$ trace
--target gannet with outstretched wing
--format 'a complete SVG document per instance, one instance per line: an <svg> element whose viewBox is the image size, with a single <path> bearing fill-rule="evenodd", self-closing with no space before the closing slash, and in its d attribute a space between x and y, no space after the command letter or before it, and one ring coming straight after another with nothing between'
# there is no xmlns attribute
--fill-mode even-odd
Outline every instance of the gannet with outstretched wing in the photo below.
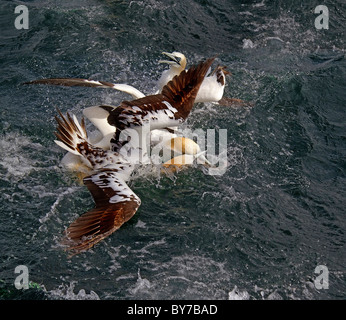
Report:
<svg viewBox="0 0 346 320"><path fill-rule="evenodd" d="M209 75L207 75L203 81L197 96L194 103L205 102L209 102L216 103L223 106L247 106L252 105L240 99L224 97L223 96L226 83L226 75L232 74L228 71L227 71L225 66L217 66L213 72ZM165 63L170 65L170 68L164 71L161 76L157 84L158 89L157 93L161 92L163 86L175 76L185 69L187 62L185 55L179 52L171 52L173 53L161 52L165 55L171 60L160 60L159 63Z"/></svg>
<svg viewBox="0 0 346 320"><path fill-rule="evenodd" d="M222 99L226 82L225 75L230 74L224 67L218 66L209 76L207 75L203 82L196 98L195 103L202 102L220 102L228 105L235 104L239 104L242 100L226 98ZM57 85L73 87L76 86L102 88L110 88L130 94L135 100L146 96L140 91L131 85L125 84L111 83L111 82L77 78L52 78L50 79L42 79L26 82L23 84L40 84ZM161 52L169 58L169 60L159 60L159 63L165 63L170 65L170 68L164 71L163 72L157 83L158 90L156 94L160 93L165 85L172 80L174 76L179 75L186 68L187 62L185 55L179 52L174 52L170 53L166 52Z"/></svg>
<svg viewBox="0 0 346 320"><path fill-rule="evenodd" d="M223 96L225 86L226 82L225 76L229 74L225 67L218 66L210 75L207 75L203 81L199 91L195 100L195 103L202 102L218 102ZM160 60L159 63L165 63L170 65L169 69L164 71L161 76L157 84L158 92L161 92L162 88L175 76L180 74L185 69L187 62L185 55L179 52L171 52L173 53L161 52L165 55L171 60Z"/></svg>
<svg viewBox="0 0 346 320"><path fill-rule="evenodd" d="M80 157L85 164L95 172L83 180L95 200L95 208L85 213L72 223L66 230L66 237L63 242L74 254L90 248L118 229L135 214L141 203L139 197L131 190L127 184L135 166L131 161L131 155L128 159L121 151L124 146L132 144L132 134L127 141L121 141L121 132L132 130L141 133L146 126L149 130L179 125L186 119L192 108L199 89L207 71L215 58L211 58L195 66L175 77L164 87L161 94L149 96L132 101L123 101L119 107L114 109L104 108L108 113L107 122L116 128L114 136L111 141L111 150L106 150L93 146L88 139L83 119L80 125L75 116L72 117L68 114L66 119L59 111L60 118L55 117L58 124L56 136L59 140L55 141L58 145L71 153ZM133 144L130 148L136 148Z"/></svg>

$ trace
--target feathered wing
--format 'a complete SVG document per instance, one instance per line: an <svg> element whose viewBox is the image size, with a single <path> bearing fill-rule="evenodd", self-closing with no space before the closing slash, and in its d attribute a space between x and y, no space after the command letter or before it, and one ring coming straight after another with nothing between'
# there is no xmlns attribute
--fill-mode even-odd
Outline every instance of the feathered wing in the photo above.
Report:
<svg viewBox="0 0 346 320"><path fill-rule="evenodd" d="M100 171L84 179L84 183L92 194L95 202L95 208L85 213L72 223L66 231L66 237L63 242L74 254L88 249L118 229L135 214L141 202L137 195L127 186L126 182L132 171L132 165L121 161L115 149L111 151L93 147L87 140L85 126L79 124L76 118L67 115L67 119L59 112L61 119L56 117L58 124L56 136L61 141L55 141L63 148L75 154L79 154L84 159L89 162L92 168ZM154 128L164 128L171 125L176 125L185 120L191 110L199 88L214 58L212 58L174 77L163 89L162 94L150 96L129 102L124 102L117 108L103 107L109 114L107 120L110 125L116 128L115 142L121 130L133 127L144 126L151 121L155 124Z"/></svg>
<svg viewBox="0 0 346 320"><path fill-rule="evenodd" d="M66 231L66 235L62 243L74 254L87 250L119 228L135 214L141 202L137 195L130 189L126 183L129 179L132 173L134 166L116 153L110 151L95 147L88 142L85 128L84 121L80 125L75 116L71 116L67 113L65 118L58 109L60 117L55 117L58 123L56 135L59 140L55 142L63 148L72 153L80 156L96 172L82 180L92 195L95 202L95 208L85 213L73 222Z"/></svg>
<svg viewBox="0 0 346 320"><path fill-rule="evenodd" d="M83 143L87 143L88 139L85 124L84 117L82 120L80 125L78 121L74 115L72 118L68 112L66 118L62 115L61 110L57 109L60 118L55 115L55 119L58 124L57 129L55 136L60 140L55 140L55 143L64 149L76 155L81 155L78 151L78 146Z"/></svg>
<svg viewBox="0 0 346 320"><path fill-rule="evenodd" d="M58 111L60 118L56 116L55 118L58 124L55 134L59 140L55 140L55 143L67 151L80 157L84 164L94 170L98 170L110 165L114 168L121 168L125 162L125 164L130 165L126 159L117 153L92 145L88 140L83 118L80 125L75 115L71 116L68 112L65 118L59 109Z"/></svg>
<svg viewBox="0 0 346 320"><path fill-rule="evenodd" d="M197 65L192 67L187 70L183 70L180 74L176 76L169 82L163 88L161 93L164 97L172 106L178 110L178 115L182 117L185 120L189 114L192 108L201 85L209 69L215 58L210 58L203 62L202 62Z"/></svg>
<svg viewBox="0 0 346 320"><path fill-rule="evenodd" d="M114 232L118 229L135 214L141 203L139 197L128 187L126 183L121 177L119 170L109 169L104 169L99 172L88 177L84 178L84 183L94 198L95 204L95 208L85 213L78 218L70 225L66 231L66 238L61 242L67 246L67 250L71 250L72 254L76 254L81 252L90 248ZM126 167L122 170L129 170Z"/></svg>
<svg viewBox="0 0 346 320"><path fill-rule="evenodd" d="M173 78L163 89L161 94L153 95L131 101L123 101L119 107L112 109L106 108L109 115L107 118L108 124L117 128L115 137L112 141L112 149L117 152L120 146L119 142L119 138L122 131L129 128L139 130L146 125L150 125L150 130L167 128L180 125L188 116L193 106L197 93L206 74L215 58L211 58L192 67L186 71L184 70L178 75Z"/></svg>
<svg viewBox="0 0 346 320"><path fill-rule="evenodd" d="M112 109L116 108L115 106L105 105L99 105L101 106L96 106L88 107L83 109L83 115L91 121L96 128L100 131L103 136L106 136L110 134L114 134L116 130L115 126L110 126L107 121L107 118L109 114L106 110L108 108Z"/></svg>
<svg viewBox="0 0 346 320"><path fill-rule="evenodd" d="M125 84L119 84L103 81L92 80L88 79L76 78L53 78L49 79L40 79L26 82L22 84L40 84L53 85L73 87L77 86L82 87L110 88L130 94L135 99L141 98L145 96L142 92L132 86Z"/></svg>

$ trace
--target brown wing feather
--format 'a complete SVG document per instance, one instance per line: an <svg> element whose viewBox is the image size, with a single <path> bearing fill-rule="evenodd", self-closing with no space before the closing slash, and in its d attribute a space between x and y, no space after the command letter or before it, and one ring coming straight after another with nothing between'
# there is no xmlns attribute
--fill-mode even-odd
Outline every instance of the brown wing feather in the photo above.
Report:
<svg viewBox="0 0 346 320"><path fill-rule="evenodd" d="M172 106L178 110L179 116L186 119L192 108L200 86L208 70L215 59L215 57L200 63L196 66L192 66L189 70L183 70L180 74L175 76L168 84L163 87L161 94L153 95L130 101L123 101L120 107L123 107L116 112L120 113L123 109L135 106L143 110L148 112L155 110L164 109L168 107L161 101L168 101Z"/></svg>
<svg viewBox="0 0 346 320"><path fill-rule="evenodd" d="M27 82L23 83L24 84L45 84L50 85L65 86L72 87L76 86L85 87L98 87L105 88L109 87L112 88L113 84L109 82L103 81L96 81L87 79L77 78L52 78L50 79L40 79Z"/></svg>
<svg viewBox="0 0 346 320"><path fill-rule="evenodd" d="M172 120L185 120L189 114L192 108L199 89L206 74L215 58L211 58L195 66L191 67L188 71L183 71L172 79L162 90L162 94L152 95L130 101L123 101L119 107L112 110L108 110L109 114L107 121L110 125L114 126L118 129L116 135L115 139L112 143L116 145L121 131L130 126L141 126L142 124L141 120L149 113L154 113L159 110L164 110L168 108L166 103L168 102L176 111ZM167 123L162 123L163 127L161 128L167 127ZM168 119L170 116L168 113L167 115ZM130 117L130 121L126 120ZM173 126L177 124L172 124Z"/></svg>
<svg viewBox="0 0 346 320"><path fill-rule="evenodd" d="M86 140L87 139L87 135L84 118L82 118L81 125L82 132L80 129L79 129L75 122L72 118L68 112L67 114L67 118L65 118L59 109L56 110L58 111L60 118L56 116L55 115L55 119L58 124L57 128L57 132L54 132L55 136L70 148L73 149L76 147L74 142L75 138L77 138L81 140Z"/></svg>
<svg viewBox="0 0 346 320"><path fill-rule="evenodd" d="M131 190L122 179L118 178L118 172L110 169L106 169L84 179L85 184L91 193L95 201L95 208L85 213L78 218L70 225L66 231L66 237L62 242L73 255L90 248L111 234L118 229L135 214L140 205L140 200Z"/></svg>
<svg viewBox="0 0 346 320"><path fill-rule="evenodd" d="M164 86L162 90L162 94L178 111L184 119L188 116L192 108L199 89L203 80L211 65L215 59L215 58L210 58L205 61L200 63L196 66L189 68L188 71L184 70L178 75L173 78L168 84Z"/></svg>

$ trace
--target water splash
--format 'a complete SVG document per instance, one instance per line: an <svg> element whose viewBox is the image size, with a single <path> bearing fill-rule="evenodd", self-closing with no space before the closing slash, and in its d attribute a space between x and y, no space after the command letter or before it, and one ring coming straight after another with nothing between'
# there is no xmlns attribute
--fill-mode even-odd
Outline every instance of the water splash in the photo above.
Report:
<svg viewBox="0 0 346 320"><path fill-rule="evenodd" d="M34 152L40 152L43 150L43 146L38 143L33 143L30 139L15 132L11 132L4 135L0 136L0 152L1 156L0 161L0 170L4 172L3 177L8 181L17 181L31 173L35 169L39 167L40 161L32 159L31 155Z"/></svg>
<svg viewBox="0 0 346 320"><path fill-rule="evenodd" d="M74 293L77 282L76 281L72 281L69 285L62 284L56 289L51 290L47 292L51 299L56 300L54 299L63 300L100 300L100 299L96 292L95 292L91 290L90 293L86 293L85 289L80 289L78 293Z"/></svg>

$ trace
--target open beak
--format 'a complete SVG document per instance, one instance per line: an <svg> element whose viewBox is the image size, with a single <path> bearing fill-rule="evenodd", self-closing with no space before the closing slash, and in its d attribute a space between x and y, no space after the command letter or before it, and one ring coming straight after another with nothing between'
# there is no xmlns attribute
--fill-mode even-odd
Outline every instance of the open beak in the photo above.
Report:
<svg viewBox="0 0 346 320"><path fill-rule="evenodd" d="M162 54L166 55L170 60L159 60L159 63L164 63L169 64L171 65L176 64L180 65L180 61L177 58L177 57L170 53L166 52L162 52Z"/></svg>
<svg viewBox="0 0 346 320"><path fill-rule="evenodd" d="M197 163L211 166L211 163L206 159L205 155L206 151L204 151L199 153L193 156L196 158L197 158Z"/></svg>
<svg viewBox="0 0 346 320"><path fill-rule="evenodd" d="M228 75L232 76L232 73L225 69L227 68L226 66L222 66L218 65L214 70L212 73L213 76L217 70L221 69L226 77L227 74Z"/></svg>
<svg viewBox="0 0 346 320"><path fill-rule="evenodd" d="M223 73L226 75L232 76L232 73L230 71L226 70L226 67L222 67Z"/></svg>

